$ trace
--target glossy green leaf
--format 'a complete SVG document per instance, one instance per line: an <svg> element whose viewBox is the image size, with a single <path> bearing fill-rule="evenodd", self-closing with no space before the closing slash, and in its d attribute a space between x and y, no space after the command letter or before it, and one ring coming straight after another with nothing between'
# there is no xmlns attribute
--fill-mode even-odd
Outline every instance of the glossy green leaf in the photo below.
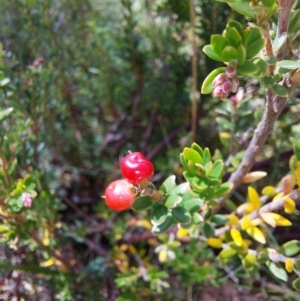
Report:
<svg viewBox="0 0 300 301"><path fill-rule="evenodd" d="M183 154L186 160L191 161L195 163L199 163L202 164L203 162L203 160L201 156L196 150L189 148L185 147L183 151Z"/></svg>
<svg viewBox="0 0 300 301"><path fill-rule="evenodd" d="M282 265L275 263L271 261L270 261L266 263L266 264L270 271L273 275L274 276L279 279L283 281L287 281L288 279L287 273L285 269L282 266Z"/></svg>
<svg viewBox="0 0 300 301"><path fill-rule="evenodd" d="M193 143L191 146L191 148L195 150L199 153L202 158L203 156L203 150L197 143Z"/></svg>
<svg viewBox="0 0 300 301"><path fill-rule="evenodd" d="M208 187L209 186L209 182L207 178L205 177L197 176L199 177L194 177L192 181L191 185L198 190L202 190Z"/></svg>
<svg viewBox="0 0 300 301"><path fill-rule="evenodd" d="M232 189L233 185L232 183L226 183L228 182L221 184L219 187L214 190L214 194L213 196L214 198L218 198L223 196L225 195Z"/></svg>
<svg viewBox="0 0 300 301"><path fill-rule="evenodd" d="M268 68L268 64L263 60L259 58L255 58L253 61L254 64L258 67L258 71L255 74L256 76L261 77L265 76L267 72Z"/></svg>
<svg viewBox="0 0 300 301"><path fill-rule="evenodd" d="M246 59L250 59L256 56L263 48L265 44L265 42L263 38L259 39L253 43L251 45L247 46L246 51Z"/></svg>
<svg viewBox="0 0 300 301"><path fill-rule="evenodd" d="M187 182L183 183L182 183L177 186L169 192L169 194L174 195L181 195L185 194L189 191L191 190L190 187L189 183L185 183Z"/></svg>
<svg viewBox="0 0 300 301"><path fill-rule="evenodd" d="M286 43L287 37L287 33L285 33L281 34L278 38L277 36L274 41L272 43L273 51L276 52Z"/></svg>
<svg viewBox="0 0 300 301"><path fill-rule="evenodd" d="M279 252L288 257L290 257L294 256L300 252L300 241L296 240L292 240L287 242L280 247Z"/></svg>
<svg viewBox="0 0 300 301"><path fill-rule="evenodd" d="M271 87L271 88L273 92L277 95L282 97L286 97L288 96L288 92L286 88L283 86L279 84L276 84Z"/></svg>
<svg viewBox="0 0 300 301"><path fill-rule="evenodd" d="M207 201L212 199L214 195L214 189L210 187L209 187L205 189L200 191L199 194L200 198L202 198L202 199Z"/></svg>
<svg viewBox="0 0 300 301"><path fill-rule="evenodd" d="M235 20L230 20L227 24L226 29L229 28L233 28L231 27L235 28L238 32L243 41L244 41L244 36L245 38L242 25L237 21Z"/></svg>
<svg viewBox="0 0 300 301"><path fill-rule="evenodd" d="M231 46L226 46L223 50L221 56L225 62L229 62L235 60L239 59L238 58L238 56L237 49Z"/></svg>
<svg viewBox="0 0 300 301"><path fill-rule="evenodd" d="M213 177L208 176L207 179L208 179L208 183L210 187L216 187L220 185L221 184L221 180Z"/></svg>
<svg viewBox="0 0 300 301"><path fill-rule="evenodd" d="M230 27L226 29L226 33L225 35L230 46L234 47L236 50L242 43L242 38L238 31L235 27Z"/></svg>
<svg viewBox="0 0 300 301"><path fill-rule="evenodd" d="M193 169L192 171L188 165L188 163L183 154L182 152L180 155L180 160L181 164L186 172L188 172L188 174L195 175L197 174L194 174Z"/></svg>
<svg viewBox="0 0 300 301"><path fill-rule="evenodd" d="M181 202L179 206L182 207L189 212L192 213L199 211L203 205L203 201L201 199L197 198L194 198Z"/></svg>
<svg viewBox="0 0 300 301"><path fill-rule="evenodd" d="M258 72L258 68L253 62L246 60L244 64L243 65L239 65L237 66L238 74L242 75L246 75L249 76L253 75Z"/></svg>
<svg viewBox="0 0 300 301"><path fill-rule="evenodd" d="M212 161L210 161L206 163L204 167L205 173L206 176L211 170L213 165Z"/></svg>
<svg viewBox="0 0 300 301"><path fill-rule="evenodd" d="M214 228L210 223L206 222L205 222L202 227L202 232L205 237L208 238L212 237L214 234Z"/></svg>
<svg viewBox="0 0 300 301"><path fill-rule="evenodd" d="M257 41L262 39L262 35L260 29L256 27L254 28L252 28L249 32L246 39L246 48L247 48Z"/></svg>
<svg viewBox="0 0 300 301"><path fill-rule="evenodd" d="M172 175L168 177L162 184L159 189L161 191L165 194L167 194L171 191L176 187L176 181L175 183L176 177L175 175Z"/></svg>
<svg viewBox="0 0 300 301"><path fill-rule="evenodd" d="M202 216L198 212L194 212L196 213L193 213L192 218L192 222L195 224L199 224L203 222L204 220Z"/></svg>
<svg viewBox="0 0 300 301"><path fill-rule="evenodd" d="M208 148L205 148L203 154L203 163L201 164L205 165L209 162L211 161L211 156L210 152Z"/></svg>
<svg viewBox="0 0 300 301"><path fill-rule="evenodd" d="M228 249L224 249L219 253L218 257L220 257L222 259L227 259L232 257L236 255L237 253L237 251L231 248L226 248Z"/></svg>
<svg viewBox="0 0 300 301"><path fill-rule="evenodd" d="M182 197L178 195L169 195L166 199L164 203L164 205L168 208L173 208L177 206L182 200Z"/></svg>
<svg viewBox="0 0 300 301"><path fill-rule="evenodd" d="M212 83L216 76L221 73L225 72L225 67L219 67L211 72L205 79L202 85L201 89L201 93L203 94L207 94L212 93L213 89Z"/></svg>
<svg viewBox="0 0 300 301"><path fill-rule="evenodd" d="M222 53L224 48L228 45L226 38L221 35L217 34L215 34L211 36L211 45L212 49L215 53L218 56L223 59Z"/></svg>
<svg viewBox="0 0 300 301"><path fill-rule="evenodd" d="M292 70L300 68L300 60L294 60L296 61L290 60L283 60L279 62L278 61L277 66L278 68L282 68L290 70Z"/></svg>
<svg viewBox="0 0 300 301"><path fill-rule="evenodd" d="M261 0L261 1L264 5L269 7L270 9L276 2L276 0Z"/></svg>
<svg viewBox="0 0 300 301"><path fill-rule="evenodd" d="M224 164L222 160L216 160L213 164L211 171L209 172L207 176L212 177L218 179L220 179L222 177L224 166Z"/></svg>
<svg viewBox="0 0 300 301"><path fill-rule="evenodd" d="M198 172L201 176L205 176L206 172L205 168L202 164L196 163L195 164L196 168L197 166Z"/></svg>
<svg viewBox="0 0 300 301"><path fill-rule="evenodd" d="M212 216L210 220L211 222L216 224L219 225L223 225L229 221L229 218L227 216L220 214L216 214Z"/></svg>
<svg viewBox="0 0 300 301"><path fill-rule="evenodd" d="M202 51L210 58L217 61L222 62L223 62L223 59L218 56L213 50L211 46L212 45L207 45L203 47Z"/></svg>
<svg viewBox="0 0 300 301"><path fill-rule="evenodd" d="M238 62L239 65L243 65L246 59L246 56L247 52L245 47L242 43L237 49L237 54L238 54L237 58Z"/></svg>
<svg viewBox="0 0 300 301"><path fill-rule="evenodd" d="M151 222L154 224L162 224L167 218L168 212L168 208L161 204L157 204L154 208L151 215Z"/></svg>
<svg viewBox="0 0 300 301"><path fill-rule="evenodd" d="M148 209L152 207L154 203L153 202L149 196L139 196L141 197L137 197L134 203L131 208L136 211L143 211Z"/></svg>
<svg viewBox="0 0 300 301"><path fill-rule="evenodd" d="M296 259L294 262L294 267L297 272L300 272L300 259Z"/></svg>
<svg viewBox="0 0 300 301"><path fill-rule="evenodd" d="M300 23L299 21L300 19L300 9L297 9L292 15L290 19L289 25L288 27L288 31L290 34L295 32L298 31Z"/></svg>
<svg viewBox="0 0 300 301"><path fill-rule="evenodd" d="M247 3L228 3L233 9L242 15L251 19L255 19L256 17L255 12L249 5L248 0Z"/></svg>
<svg viewBox="0 0 300 301"><path fill-rule="evenodd" d="M14 110L11 106L10 108L4 109L0 111L0 122L7 118L13 111Z"/></svg>
<svg viewBox="0 0 300 301"><path fill-rule="evenodd" d="M172 226L173 222L173 217L170 215L168 215L164 222L160 224L157 224L152 227L152 233L157 235L163 233L169 229Z"/></svg>
<svg viewBox="0 0 300 301"><path fill-rule="evenodd" d="M300 278L298 278L296 279L292 282L293 289L294 287L296 290L300 291Z"/></svg>
<svg viewBox="0 0 300 301"><path fill-rule="evenodd" d="M264 58L265 62L269 65L273 65L276 64L277 60L274 56L265 56Z"/></svg>
<svg viewBox="0 0 300 301"><path fill-rule="evenodd" d="M173 208L172 213L173 218L178 222L182 224L187 224L191 222L192 218L192 217L189 211L188 211L182 207L178 206L178 207Z"/></svg>
<svg viewBox="0 0 300 301"><path fill-rule="evenodd" d="M275 78L273 77L264 77L260 79L260 81L261 85L265 87L269 87L273 86L275 82Z"/></svg>

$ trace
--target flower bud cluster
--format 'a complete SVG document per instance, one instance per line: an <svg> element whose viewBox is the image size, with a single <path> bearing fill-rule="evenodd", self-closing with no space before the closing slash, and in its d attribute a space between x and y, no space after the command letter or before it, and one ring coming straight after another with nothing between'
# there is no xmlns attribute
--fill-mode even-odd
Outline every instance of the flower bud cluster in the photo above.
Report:
<svg viewBox="0 0 300 301"><path fill-rule="evenodd" d="M232 92L237 92L239 85L239 81L236 75L237 75L237 69L233 66L229 65L225 70L225 72L218 75L217 75L215 79L213 80L212 85L214 89L212 93L213 98L214 97L219 97L222 99L228 97L229 93Z"/></svg>

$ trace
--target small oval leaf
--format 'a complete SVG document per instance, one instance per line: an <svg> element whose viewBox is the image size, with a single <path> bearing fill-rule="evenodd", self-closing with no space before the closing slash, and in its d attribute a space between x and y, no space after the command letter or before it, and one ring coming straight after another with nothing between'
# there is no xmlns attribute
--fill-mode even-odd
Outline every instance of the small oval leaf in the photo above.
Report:
<svg viewBox="0 0 300 301"><path fill-rule="evenodd" d="M178 222L182 224L187 224L191 222L192 218L191 214L186 210L182 207L175 207L177 208L173 208L172 213L173 218Z"/></svg>
<svg viewBox="0 0 300 301"><path fill-rule="evenodd" d="M153 202L149 196L140 196L142 197L137 197L133 205L132 204L132 209L136 211L143 211L148 209L152 207L154 203Z"/></svg>
<svg viewBox="0 0 300 301"><path fill-rule="evenodd" d="M162 224L167 218L168 212L168 208L161 204L157 204L154 208L151 215L151 222L154 224Z"/></svg>

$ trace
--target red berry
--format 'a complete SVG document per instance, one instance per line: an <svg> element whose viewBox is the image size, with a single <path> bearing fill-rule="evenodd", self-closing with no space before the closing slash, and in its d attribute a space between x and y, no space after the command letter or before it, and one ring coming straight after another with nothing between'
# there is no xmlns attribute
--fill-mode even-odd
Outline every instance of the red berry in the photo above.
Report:
<svg viewBox="0 0 300 301"><path fill-rule="evenodd" d="M121 161L120 166L121 172L124 178L125 178L130 182L134 184L137 184L144 180L148 180L149 179L153 176L154 172L154 167L152 163L148 160L145 157L142 153L138 152L133 152L124 157Z"/></svg>
<svg viewBox="0 0 300 301"><path fill-rule="evenodd" d="M128 209L131 207L135 200L135 195L132 189L132 186L127 180L121 179L113 182L109 184L105 191L105 201L107 205L111 210L120 211Z"/></svg>

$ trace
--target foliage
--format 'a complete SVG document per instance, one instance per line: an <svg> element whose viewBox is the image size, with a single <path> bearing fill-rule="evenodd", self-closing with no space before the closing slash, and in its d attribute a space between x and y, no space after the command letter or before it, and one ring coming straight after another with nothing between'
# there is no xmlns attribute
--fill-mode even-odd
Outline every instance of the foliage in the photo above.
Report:
<svg viewBox="0 0 300 301"><path fill-rule="evenodd" d="M279 283L285 293L280 299L297 299L300 288L300 242L296 237L286 238L285 228L292 227L291 233L297 232L297 205L300 199L299 101L297 97L300 65L297 55L299 35L299 1L283 0L247 1L243 0L211 1L205 0L183 1L165 0L61 1L1 0L0 53L0 201L1 265L0 298L6 300L14 298L28 300L200 300L209 286L217 288L229 277L240 287L239 277L251 287L253 280ZM155 175L146 181L128 183L135 200L128 214L109 211L102 198L107 185L121 176L117 159L126 155L128 150L141 151L156 167ZM190 116L196 116L196 129L190 131ZM196 83L201 83L201 98Z"/></svg>

